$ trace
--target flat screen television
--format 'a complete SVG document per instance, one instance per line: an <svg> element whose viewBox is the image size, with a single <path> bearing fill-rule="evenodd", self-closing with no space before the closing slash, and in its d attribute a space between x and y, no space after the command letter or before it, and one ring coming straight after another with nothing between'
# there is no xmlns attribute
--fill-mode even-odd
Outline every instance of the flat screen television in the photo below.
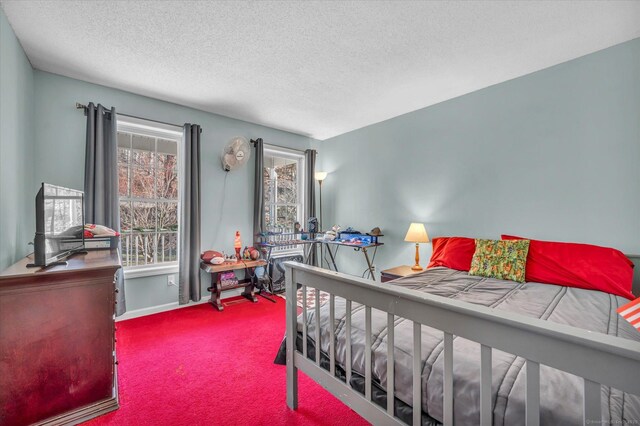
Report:
<svg viewBox="0 0 640 426"><path fill-rule="evenodd" d="M43 183L36 196L36 231L34 241L34 266L48 266L61 261L72 254L84 250L84 192L45 183Z"/></svg>

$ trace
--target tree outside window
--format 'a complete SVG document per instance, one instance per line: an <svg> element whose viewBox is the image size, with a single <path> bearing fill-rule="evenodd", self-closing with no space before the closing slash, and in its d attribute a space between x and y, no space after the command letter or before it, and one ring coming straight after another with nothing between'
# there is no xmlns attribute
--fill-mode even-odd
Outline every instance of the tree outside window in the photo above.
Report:
<svg viewBox="0 0 640 426"><path fill-rule="evenodd" d="M304 155L270 147L265 149L263 176L263 185L265 221L268 231L285 234L294 232L294 223L300 223L303 229L307 227L303 222L304 218L303 204L304 196L303 190L304 186Z"/></svg>
<svg viewBox="0 0 640 426"><path fill-rule="evenodd" d="M119 122L118 141L118 168L123 261L123 267L131 267L175 263L178 259L177 245L178 241L178 145L180 141L175 134L168 137L159 137L157 131L147 135L137 129L123 130Z"/></svg>

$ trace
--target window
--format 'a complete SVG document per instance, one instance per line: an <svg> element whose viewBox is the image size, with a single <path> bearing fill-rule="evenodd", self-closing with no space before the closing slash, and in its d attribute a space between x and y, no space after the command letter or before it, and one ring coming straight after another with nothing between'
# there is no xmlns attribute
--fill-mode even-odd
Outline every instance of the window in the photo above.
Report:
<svg viewBox="0 0 640 426"><path fill-rule="evenodd" d="M182 140L181 129L173 126L157 127L157 123L118 117L118 165L122 255L123 267L130 269L154 266L165 266L178 263L178 252L178 145Z"/></svg>
<svg viewBox="0 0 640 426"><path fill-rule="evenodd" d="M304 155L296 151L272 147L265 145L264 154L264 199L265 223L267 227L267 231L287 233L293 232L295 223L299 223L306 230L304 204L304 190L305 184L304 161Z"/></svg>

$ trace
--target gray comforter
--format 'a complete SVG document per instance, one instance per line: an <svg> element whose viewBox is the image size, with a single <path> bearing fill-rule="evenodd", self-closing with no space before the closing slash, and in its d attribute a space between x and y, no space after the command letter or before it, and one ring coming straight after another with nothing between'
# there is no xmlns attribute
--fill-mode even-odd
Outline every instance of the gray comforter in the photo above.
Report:
<svg viewBox="0 0 640 426"><path fill-rule="evenodd" d="M531 283L518 284L514 282L470 276L466 273L445 268L434 268L413 276L394 281L395 285L493 308L498 311L507 311L629 339L640 341L640 334L616 313L617 308L626 303L627 299L600 292L545 284ZM525 373L524 368L525 360L507 353L493 350L493 412L495 425L524 425ZM582 378L541 365L540 370L541 402L541 425L582 425ZM479 425L479 376L480 344L461 338L454 338L454 420L457 425ZM422 379L423 383L422 402L423 411L436 420L442 421L443 355L442 332L423 325L422 330ZM395 397L408 404L412 404L412 322L399 318L395 324ZM602 405L603 421L612 424L636 423L640 418L640 398L602 385ZM386 314L374 309L372 317L372 373L374 379L386 390ZM354 303L352 317L352 369L364 376L364 307ZM336 297L335 311L336 341L336 362L343 367L345 362L345 300ZM328 303L321 307L321 351L329 353ZM315 325L314 310L308 310L308 338L315 339ZM302 332L302 315L298 319L298 331Z"/></svg>

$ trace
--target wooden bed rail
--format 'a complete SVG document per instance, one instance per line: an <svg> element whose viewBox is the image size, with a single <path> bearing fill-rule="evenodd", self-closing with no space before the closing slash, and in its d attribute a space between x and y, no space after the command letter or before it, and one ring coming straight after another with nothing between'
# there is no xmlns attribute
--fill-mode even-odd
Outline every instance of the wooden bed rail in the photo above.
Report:
<svg viewBox="0 0 640 426"><path fill-rule="evenodd" d="M287 405L293 409L297 409L297 370L300 369L373 424L404 424L394 416L394 368L387 368L387 411L371 402L371 308L387 312L388 336L388 365L394 365L394 339L393 326L396 316L413 321L413 425L419 425L421 421L421 324L444 331L444 357L443 424L453 425L453 336L458 336L481 344L480 369L480 417L482 425L492 425L491 385L492 371L492 348L526 358L526 422L528 426L539 425L540 382L539 377L539 365L543 364L584 378L584 423L601 424L601 384L640 396L640 383L635 372L640 371L640 343L624 339L507 312L497 312L489 308L387 284L382 284L311 266L286 261L287 331L286 335L287 381ZM351 374L351 307L353 302L365 305L365 393L364 397L335 376L335 297L346 298L346 360L345 367L348 385ZM315 362L307 358L307 307L303 307L303 353L296 351L297 317L296 291L299 283L304 291L309 287L329 293L330 325L329 372L320 367L320 298L316 290L315 320L316 324Z"/></svg>

